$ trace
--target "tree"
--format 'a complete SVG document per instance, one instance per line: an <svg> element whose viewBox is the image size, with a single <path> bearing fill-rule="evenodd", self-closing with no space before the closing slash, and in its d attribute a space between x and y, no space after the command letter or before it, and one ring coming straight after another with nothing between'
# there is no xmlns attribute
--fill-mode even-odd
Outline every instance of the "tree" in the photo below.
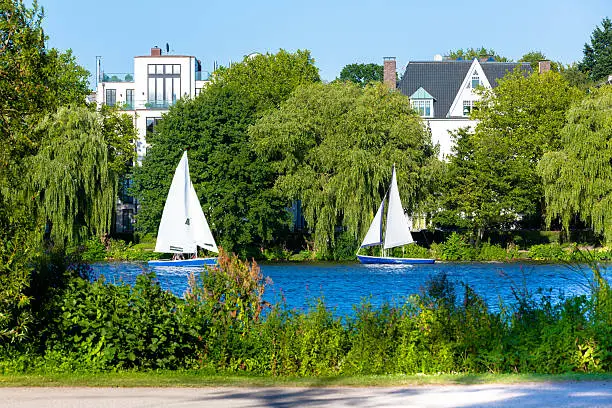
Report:
<svg viewBox="0 0 612 408"><path fill-rule="evenodd" d="M33 320L33 304L44 298L43 270L60 280L63 270L60 261L41 266L36 262L38 258L50 256L48 252L43 253L40 240L47 216L55 220L55 234L62 228L73 231L71 226L83 225L82 221L93 222L96 228L104 223L102 219L109 202L93 197L68 197L69 202L57 202L58 214L51 214L45 203L54 193L58 197L72 191L83 193L101 188L91 184L100 180L84 172L88 169L97 171L93 166L77 170L70 167L77 163L83 163L95 149L110 152L109 146L89 145L90 139L100 135L101 118L85 108L85 97L89 93L86 70L76 64L71 52L62 53L45 45L47 39L42 29L43 12L34 0L28 8L22 0L0 0L0 285L3 289L0 294L0 342L15 343L27 339ZM103 208L76 206L70 200L85 201L87 206L103 202ZM79 149L72 137L78 133L83 141ZM57 110L69 104L74 110ZM81 130L73 128L85 124L92 125ZM67 177L76 175L83 178L76 181ZM52 168L44 168L45 158ZM57 165L61 162L68 167L63 169ZM62 242L68 237L62 236L56 239ZM94 135L84 135L89 129ZM76 216L69 209L78 210ZM56 152L58 161L52 157ZM64 135L59 129L67 131Z"/></svg>
<svg viewBox="0 0 612 408"><path fill-rule="evenodd" d="M530 63L530 65L534 72L537 72L539 67L539 62L547 60L549 59L540 51L531 51L521 57L518 62L526 62ZM555 72L560 72L560 64L556 62L551 61L551 70Z"/></svg>
<svg viewBox="0 0 612 408"><path fill-rule="evenodd" d="M585 42L583 59L580 65L580 69L588 75L591 80L596 81L603 79L612 74L612 21L607 17L602 20L601 27L596 27L592 34L590 44Z"/></svg>
<svg viewBox="0 0 612 408"><path fill-rule="evenodd" d="M27 160L29 169L28 194L34 200L36 212L43 223L49 223L51 236L54 243L60 246L78 242L83 238L108 232L116 198L118 177L125 167L121 161L113 157L112 153L117 151L115 146L111 146L106 138L111 133L118 141L123 136L110 129L104 130L102 115L85 107L77 108L62 107L54 114L50 115L40 122L37 129L41 134L41 147L36 155ZM121 152L124 158L127 152Z"/></svg>
<svg viewBox="0 0 612 408"><path fill-rule="evenodd" d="M469 60L492 57L495 61L502 62L508 62L509 60L505 57L499 55L492 49L487 49L482 47L479 49L470 48L464 49L459 49L455 51L449 51L448 55L450 59L455 60L461 59L464 60Z"/></svg>
<svg viewBox="0 0 612 408"><path fill-rule="evenodd" d="M315 84L298 88L279 110L270 112L249 129L258 153L272 161L279 176L275 187L288 199L301 199L305 218L313 231L316 250L326 254L333 247L336 227L343 226L357 239L364 235L388 186L392 165L396 164L403 202L408 210L415 210L427 191L427 167L436 160L430 137L421 120L410 107L409 99L399 93L391 92L381 83L362 88L349 82L327 84Z"/></svg>
<svg viewBox="0 0 612 408"><path fill-rule="evenodd" d="M300 85L320 81L319 73L308 50L298 50L293 54L281 49L277 54L260 54L245 57L241 63L237 63L228 68L222 67L213 74L213 81L216 85L231 87L242 97L254 102L256 111L261 112L279 107L282 101L286 99L294 89Z"/></svg>
<svg viewBox="0 0 612 408"><path fill-rule="evenodd" d="M559 72L570 85L581 89L586 91L592 84L592 82L588 76L588 75L581 71L578 64L573 63L565 66L560 65L560 69Z"/></svg>
<svg viewBox="0 0 612 408"><path fill-rule="evenodd" d="M371 63L368 64L351 64L347 65L341 70L339 79L343 81L350 81L362 86L362 87L371 82L382 82L384 73L382 65Z"/></svg>
<svg viewBox="0 0 612 408"><path fill-rule="evenodd" d="M565 122L565 112L572 103L580 98L582 93L568 84L559 73L551 72L526 76L517 70L500 80L498 87L482 91L482 100L478 108L472 112L472 118L479 120L473 132L458 132L455 155L450 158L447 181L442 198L442 207L450 211L463 220L472 231L477 241L490 229L508 227L522 217L539 217L543 195L541 181L536 172L536 165L545 152L561 148L559 133ZM450 219L447 213L445 219Z"/></svg>
<svg viewBox="0 0 612 408"><path fill-rule="evenodd" d="M153 232L157 230L167 192L175 168L183 149L189 148L190 170L194 186L214 234L221 246L228 250L251 256L256 255L261 246L281 237L288 229L288 202L272 191L275 175L268 163L255 155L246 129L267 111L274 110L301 84L319 80L318 74L307 51L291 54L281 51L275 55L260 55L223 69L215 74L215 80L195 100L182 100L170 109L148 140L151 146L142 164L134 173L134 193L141 201L141 210L138 215L138 228L146 232Z"/></svg>
<svg viewBox="0 0 612 408"><path fill-rule="evenodd" d="M559 150L546 153L538 165L538 172L543 179L547 213L546 220L548 224L556 217L560 218L565 230L569 230L570 222L575 215L592 227L595 232L603 235L607 243L612 242L612 114L612 87L604 86L592 91L587 97L573 105L567 114L567 123L561 131L562 146Z"/></svg>

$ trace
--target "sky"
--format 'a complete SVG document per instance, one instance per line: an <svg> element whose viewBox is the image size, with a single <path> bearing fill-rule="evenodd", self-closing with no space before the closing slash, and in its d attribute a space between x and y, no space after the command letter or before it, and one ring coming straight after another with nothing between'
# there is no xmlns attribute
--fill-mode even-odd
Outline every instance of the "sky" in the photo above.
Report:
<svg viewBox="0 0 612 408"><path fill-rule="evenodd" d="M212 71L215 63L226 66L253 52L275 53L282 49L293 52L299 49L310 51L322 79L330 81L338 77L343 67L353 63L374 63L382 65L383 57L395 57L400 75L409 61L433 60L434 55L460 49L484 47L515 61L529 51L540 51L552 60L567 64L583 59L584 44L588 42L593 31L605 17L612 17L612 0L581 0L489 1L474 0L460 1L441 0L433 1L291 0L121 0L38 0L45 12L43 26L49 39L48 46L64 51L71 49L78 63L94 73L96 56L102 56L102 71L116 73L133 73L133 56L148 55L151 47L169 45L170 53L194 56L202 61L204 71Z"/></svg>

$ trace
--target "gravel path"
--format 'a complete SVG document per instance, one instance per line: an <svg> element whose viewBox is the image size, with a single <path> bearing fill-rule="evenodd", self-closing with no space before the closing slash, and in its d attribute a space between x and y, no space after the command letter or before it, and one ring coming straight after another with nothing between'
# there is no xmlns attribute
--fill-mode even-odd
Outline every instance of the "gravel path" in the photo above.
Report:
<svg viewBox="0 0 612 408"><path fill-rule="evenodd" d="M583 381L577 382L505 384L383 387L352 388L348 387L320 388L281 387L267 388L219 387L199 388L90 388L82 387L0 388L0 407L31 408L37 407L92 408L208 407L427 407L612 407L612 381Z"/></svg>

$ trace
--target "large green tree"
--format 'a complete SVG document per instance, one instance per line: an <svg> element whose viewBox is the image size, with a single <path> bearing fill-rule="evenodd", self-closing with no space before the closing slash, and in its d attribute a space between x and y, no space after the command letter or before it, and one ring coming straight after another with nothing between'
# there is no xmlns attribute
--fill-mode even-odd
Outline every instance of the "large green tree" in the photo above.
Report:
<svg viewBox="0 0 612 408"><path fill-rule="evenodd" d="M57 241L66 241L76 224L82 225L81 220L90 221L103 218L101 213L104 208L109 209L108 202L99 208L72 206L74 200L88 201L87 206L101 202L94 197L68 197L69 192L86 193L102 186L91 185L98 180L85 170L96 170L90 166L74 171L74 165L90 158L90 152L100 146L91 146L83 133L92 130L94 136L111 129L110 125L105 128L102 117L85 108L85 97L89 93L87 81L88 72L76 63L70 51L64 53L46 47L47 38L42 27L43 14L36 1L0 0L0 288L0 341L17 342L27 338L32 318L31 298L41 302L43 290L36 292L35 287L43 288L42 267L37 266L37 259L48 254L42 251L41 238L48 220L53 219L53 232L66 231L67 236L58 237ZM102 150L109 152L127 151L117 142L113 147L105 145ZM51 191L63 196L70 202L50 201ZM72 143L78 132L83 138L80 148ZM45 268L50 274L61 275L62 268ZM77 132L75 127L86 123L92 125ZM93 115L97 120L83 120ZM57 213L52 212L53 207L62 211ZM70 105L71 109L61 108ZM85 184L89 187L80 189Z"/></svg>
<svg viewBox="0 0 612 408"><path fill-rule="evenodd" d="M482 100L478 109L473 111L472 118L479 120L473 132L461 131L456 134L457 142L454 155L450 159L446 182L442 195L442 207L451 213L442 213L444 223L453 218L461 218L463 224L472 230L476 239L482 238L485 232L490 229L507 227L521 217L530 216L538 218L541 211L543 195L541 180L536 172L536 165L545 152L561 147L560 131L565 123L565 112L572 103L581 97L582 93L568 84L560 74L553 72L527 75L517 70L507 75L496 88L482 91Z"/></svg>
<svg viewBox="0 0 612 408"><path fill-rule="evenodd" d="M27 192L35 203L34 212L47 227L55 244L63 245L78 242L90 236L103 234L110 231L110 222L116 199L118 179L126 171L126 163L133 154L133 148L130 143L134 135L129 117L120 117L108 112L104 114L86 107L74 108L62 107L55 113L49 115L39 123L36 132L40 134L40 147L35 155L25 161L28 167Z"/></svg>
<svg viewBox="0 0 612 408"><path fill-rule="evenodd" d="M353 82L362 86L362 87L371 82L382 82L384 73L382 65L373 63L365 64L359 64L358 63L346 65L340 72L339 80Z"/></svg>
<svg viewBox="0 0 612 408"><path fill-rule="evenodd" d="M569 229L570 223L575 215L592 227L595 232L603 235L608 244L612 241L612 87L604 86L594 90L585 98L571 107L567 114L567 125L560 131L562 144L560 150L546 153L538 165L538 171L543 180L547 211L546 219L549 224L556 217L560 218L565 229Z"/></svg>
<svg viewBox="0 0 612 408"><path fill-rule="evenodd" d="M580 64L580 69L588 75L592 81L598 81L612 74L612 21L607 17L602 20L601 27L596 27L591 36L590 43L585 43L583 60Z"/></svg>
<svg viewBox="0 0 612 408"><path fill-rule="evenodd" d="M249 140L247 130L264 112L275 110L299 85L319 80L318 72L307 50L293 54L282 51L274 55L263 55L247 58L242 62L215 73L215 80L196 99L179 101L164 117L148 140L151 146L141 166L134 170L134 193L141 201L142 208L138 216L138 226L141 230L156 232L172 175L183 149L189 148L190 170L193 183L216 239L225 249L247 255L256 255L263 243L267 244L288 230L288 202L272 190L275 174L268 163L256 155Z"/></svg>
<svg viewBox="0 0 612 408"><path fill-rule="evenodd" d="M472 48L460 49L452 51L449 51L448 56L450 59L455 60L460 59L465 60L469 60L492 57L496 61L501 62L505 62L510 61L505 57L499 55L492 49L487 49L484 47L482 47L478 49Z"/></svg>
<svg viewBox="0 0 612 408"><path fill-rule="evenodd" d="M249 129L258 152L273 162L276 170L280 174L275 187L289 199L301 199L306 220L313 231L316 250L324 254L333 247L336 227L346 227L356 240L363 237L389 184L392 166L395 162L398 172L398 181L404 204L408 210L415 210L426 193L429 182L429 166L436 160L430 137L421 120L410 107L409 99L399 93L390 91L380 83L362 88L350 82L339 82L326 85L318 84L298 88L279 110L271 112Z"/></svg>
<svg viewBox="0 0 612 408"><path fill-rule="evenodd" d="M536 72L538 71L540 61L544 61L548 59L545 54L540 51L530 51L522 56L517 62L526 62L530 63L531 68ZM551 70L556 72L560 72L560 64L551 60Z"/></svg>

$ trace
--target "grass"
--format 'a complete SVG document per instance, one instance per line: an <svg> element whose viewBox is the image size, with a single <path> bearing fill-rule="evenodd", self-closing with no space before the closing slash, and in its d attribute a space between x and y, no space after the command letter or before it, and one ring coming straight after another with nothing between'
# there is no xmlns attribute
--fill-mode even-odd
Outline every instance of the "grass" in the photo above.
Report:
<svg viewBox="0 0 612 408"><path fill-rule="evenodd" d="M163 371L141 372L124 372L88 374L69 373L55 374L5 374L0 376L0 387L169 387L204 387L221 386L244 387L379 387L415 385L462 385L495 383L554 382L575 381L612 381L612 373L602 374L583 374L571 373L556 375L518 374L469 374L407 375L347 376L319 377L278 377L220 373L201 370L199 371Z"/></svg>

